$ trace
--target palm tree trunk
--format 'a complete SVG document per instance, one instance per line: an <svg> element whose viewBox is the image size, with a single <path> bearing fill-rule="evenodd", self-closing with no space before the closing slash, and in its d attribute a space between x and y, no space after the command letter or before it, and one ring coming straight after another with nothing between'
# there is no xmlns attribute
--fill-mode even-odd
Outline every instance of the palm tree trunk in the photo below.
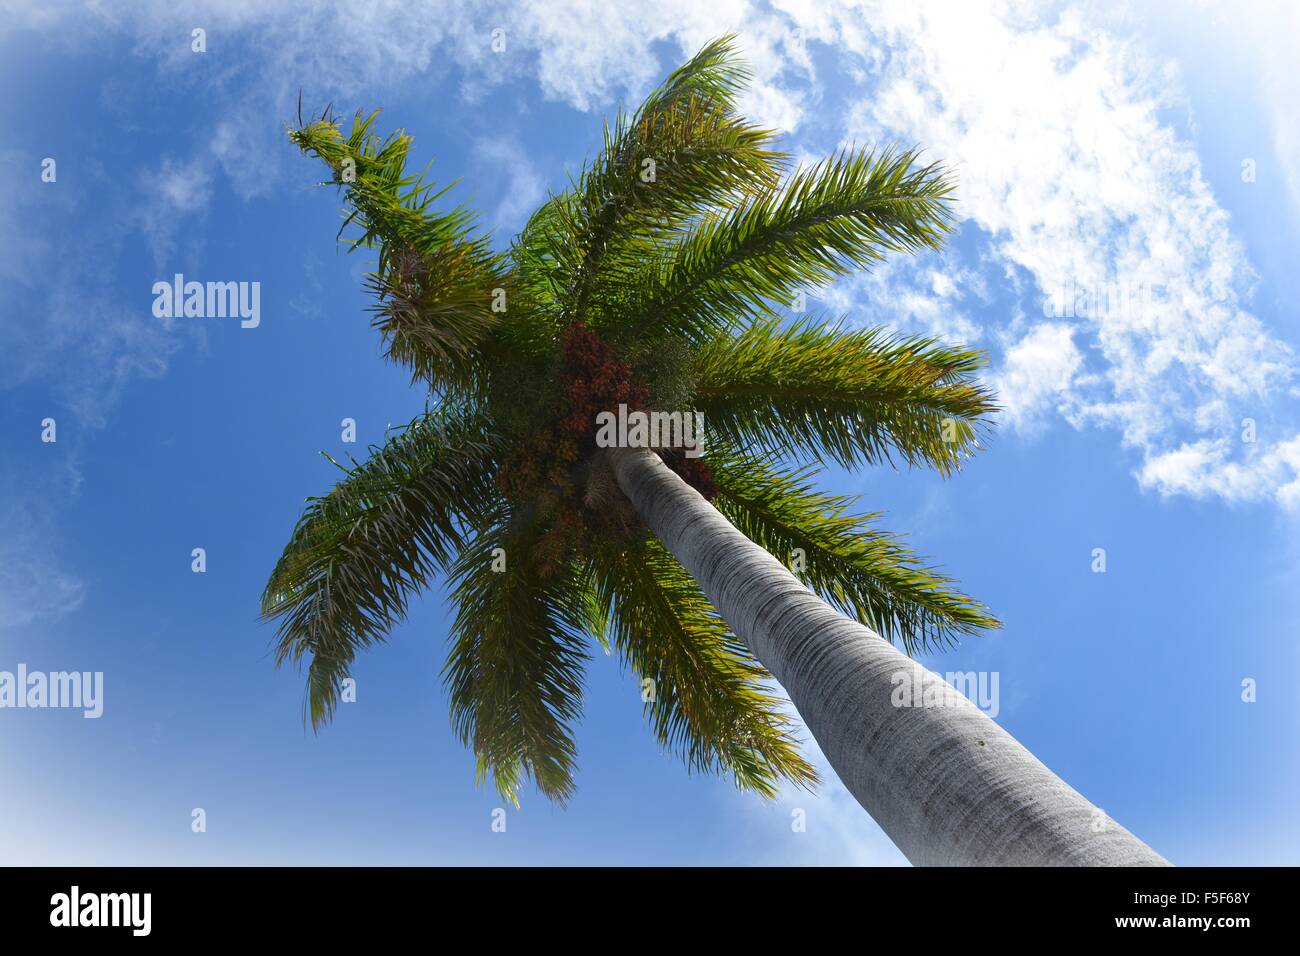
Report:
<svg viewBox="0 0 1300 956"><path fill-rule="evenodd" d="M837 613L794 577L778 560L747 538L648 449L616 449L611 457L618 483L638 515L688 571L733 630L780 683L843 783L914 865L1168 865L1164 859L1061 780L996 723L934 673L921 667L871 630ZM913 706L895 706L893 699L905 673L913 682Z"/></svg>

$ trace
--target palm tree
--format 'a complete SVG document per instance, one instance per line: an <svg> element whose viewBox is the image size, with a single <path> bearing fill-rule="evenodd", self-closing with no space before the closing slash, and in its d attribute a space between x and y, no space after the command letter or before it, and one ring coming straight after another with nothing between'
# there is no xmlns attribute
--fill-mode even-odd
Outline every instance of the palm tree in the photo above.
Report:
<svg viewBox="0 0 1300 956"><path fill-rule="evenodd" d="M846 786L914 863L1163 863L1160 857L1069 788L966 699L893 646L915 653L997 625L995 618L844 498L815 490L816 470L903 462L951 473L974 452L995 405L977 378L979 352L789 315L798 295L891 254L938 247L951 226L947 175L909 151L842 151L813 166L791 170L769 131L748 124L734 109L748 76L727 38L712 42L605 132L603 149L564 192L542 204L507 251L495 251L466 208L437 209L446 191L407 171L411 137L375 133L376 113L357 115L346 137L328 110L291 130L292 142L327 165L346 200L346 243L378 250L369 281L385 352L429 392L426 412L388 438L323 497L310 499L263 594L263 614L279 621L276 662L308 660L306 715L315 729L332 716L356 651L386 637L416 593L446 574L456 612L446 669L454 728L503 796L515 801L527 781L560 803L572 795L584 667L594 641L642 679L645 714L657 739L694 770L729 773L739 787L772 797L784 780L808 788L818 783L771 679L778 681ZM701 458L662 438L650 447L611 447L597 440L597 414L620 411L703 413L709 437ZM915 675L918 707L896 706L900 675Z"/></svg>

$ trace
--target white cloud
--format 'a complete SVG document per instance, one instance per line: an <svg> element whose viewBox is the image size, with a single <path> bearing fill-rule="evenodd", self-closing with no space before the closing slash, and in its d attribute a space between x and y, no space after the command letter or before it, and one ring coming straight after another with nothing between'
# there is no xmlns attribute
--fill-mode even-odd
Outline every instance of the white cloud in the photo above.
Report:
<svg viewBox="0 0 1300 956"><path fill-rule="evenodd" d="M1300 102L1295 95L1297 63L1300 59L1300 7L1291 0L1197 0L1195 14L1189 17L1185 0L1151 0L1140 9L1149 24L1175 17L1198 51L1206 51L1231 62L1253 87L1261 111L1271 127L1272 153L1271 157L1263 142L1242 142L1241 159L1255 160L1258 181L1261 185L1280 175L1296 211L1300 214L1300 165L1295 161L1300 152Z"/></svg>
<svg viewBox="0 0 1300 956"><path fill-rule="evenodd" d="M201 182L183 168L164 163L164 188L142 198L130 190L119 196L107 189L105 175L89 167L82 171L83 180L42 184L36 175L8 178L0 187L0 239L11 244L0 247L0 258L24 263L23 275L0 274L0 313L21 318L0 323L0 391L39 382L57 402L48 411L70 408L82 424L100 428L128 382L138 376L157 377L164 373L178 343L172 329L151 316L148 284L139 288L135 306L114 287L125 232L121 223L132 220L149 230L151 242L168 241L177 216L196 206ZM12 234L7 230L5 210L16 210Z"/></svg>
<svg viewBox="0 0 1300 956"><path fill-rule="evenodd" d="M84 602L84 584L79 578L67 571L45 554L40 542L30 538L6 539L0 550L0 630L21 628L35 621L50 619L75 611Z"/></svg>
<svg viewBox="0 0 1300 956"><path fill-rule="evenodd" d="M20 628L36 621L51 619L77 610L84 601L84 584L78 577L64 569L48 555L40 542L31 538L9 538L0 549L0 630Z"/></svg>
<svg viewBox="0 0 1300 956"><path fill-rule="evenodd" d="M81 479L75 463L40 468L39 481L31 474L6 467L0 474L0 523L6 532L0 539L0 631L21 628L34 622L52 619L77 610L85 599L85 584L76 574L66 569L57 548L50 504L53 499L67 499L76 494Z"/></svg>
<svg viewBox="0 0 1300 956"><path fill-rule="evenodd" d="M870 31L859 49L871 90L852 110L847 132L853 139L923 142L930 154L952 162L959 180L960 211L984 232L994 253L1012 269L1030 276L1041 297L1064 285L1097 290L1112 284L1152 293L1154 308L1108 308L1073 316L1073 338L1089 355L1085 375L1072 354L1053 351L1054 366L1040 370L1030 391L1004 398L1011 425L1036 421L1044 409L1068 410L1073 424L1117 427L1123 441L1149 463L1190 441L1222 439L1249 413L1288 428L1282 402L1295 386L1297 365L1293 348L1269 333L1248 309L1254 278L1241 246L1203 177L1195 150L1160 119L1178 74L1075 12L1041 20L1021 3L937 5L861 4ZM1019 333L998 378L1024 385L1031 356L1022 349L1050 344L1032 331ZM1179 489L1213 491L1235 485L1221 471L1236 461L1227 447L1195 473L1203 485L1178 484ZM1264 499L1292 477L1287 456L1278 455L1247 496ZM1069 369L1067 388L1046 385ZM1054 342L1064 342L1058 322Z"/></svg>
<svg viewBox="0 0 1300 956"><path fill-rule="evenodd" d="M828 769L822 767L825 780L820 792L814 795L803 791L782 790L775 805L756 806L753 798L747 798L747 808L750 818L747 835L754 839L741 856L742 862L773 866L909 866L908 860ZM803 831L793 830L796 811L800 812Z"/></svg>
<svg viewBox="0 0 1300 956"><path fill-rule="evenodd" d="M1300 436L1261 447L1223 439L1191 442L1147 460L1139 473L1141 483L1163 495L1186 494L1201 498L1213 495L1232 502L1272 498L1285 508L1300 508ZM1249 449L1244 456L1233 458L1238 446Z"/></svg>
<svg viewBox="0 0 1300 956"><path fill-rule="evenodd" d="M744 865L857 866L909 866L907 858L841 783L815 741L806 731L802 732L804 756L818 769L823 781L814 794L786 782L772 802L725 787L724 801L745 817L745 827L737 832L736 862Z"/></svg>
<svg viewBox="0 0 1300 956"><path fill-rule="evenodd" d="M492 223L496 228L517 231L525 224L529 215L546 197L545 181L528 156L516 141L506 138L480 140L475 147L476 154L496 167L502 173L505 184L496 208Z"/></svg>
<svg viewBox="0 0 1300 956"><path fill-rule="evenodd" d="M169 159L164 159L161 167L153 176L156 182L157 193L168 206L182 212L194 212L206 206L211 190L211 173L199 163L194 161L184 164L178 164Z"/></svg>
<svg viewBox="0 0 1300 956"><path fill-rule="evenodd" d="M1013 426L1022 428L1041 423L1043 411L1067 402L1073 381L1082 363L1082 356L1074 343L1072 330L1065 324L1049 323L1035 326L1021 338L1006 349L1004 363L993 381L1006 421Z"/></svg>
<svg viewBox="0 0 1300 956"><path fill-rule="evenodd" d="M202 216L206 211L213 187L213 160L201 154L183 162L165 156L159 166L141 174L139 182L141 196L136 221L149 240L156 264L161 269L174 251L176 234L186 218Z"/></svg>
<svg viewBox="0 0 1300 956"><path fill-rule="evenodd" d="M856 325L881 325L902 333L936 337L948 343L974 346L981 344L986 335L971 314L971 309L987 303L989 292L985 279L977 270L958 266L929 253L914 259L898 257L887 259L868 272L858 273L839 281L821 294L821 299L834 314L845 316Z"/></svg>

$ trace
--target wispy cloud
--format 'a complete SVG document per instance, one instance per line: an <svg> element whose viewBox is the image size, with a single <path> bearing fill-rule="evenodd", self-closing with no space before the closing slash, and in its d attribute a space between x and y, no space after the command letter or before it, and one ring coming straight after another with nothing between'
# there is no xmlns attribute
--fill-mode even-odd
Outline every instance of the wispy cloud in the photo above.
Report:
<svg viewBox="0 0 1300 956"><path fill-rule="evenodd" d="M887 259L869 272L858 273L839 281L820 295L820 299L832 312L860 325L882 325L903 333L937 337L949 342L970 345L985 345L986 334L974 314L989 303L989 290L986 276L979 269L959 264L952 258L928 253L912 259L898 257Z"/></svg>
<svg viewBox="0 0 1300 956"><path fill-rule="evenodd" d="M19 276L0 276L0 310L13 319L0 324L0 390L38 382L83 424L99 428L129 382L137 377L154 378L164 374L179 342L172 328L151 316L145 287L134 300L117 286L116 273L131 214L120 210L147 207L152 202L157 208L136 222L151 240L162 242L177 226L166 221L163 209L193 210L199 186L186 176L169 177L164 198L131 192L107 199L102 179L92 174L82 187L61 181L44 185L32 174L21 179L16 198L5 199L0 186L0 215L7 204L22 210L21 234L9 235L10 246L0 247L0 259L11 255L25 261L27 269ZM45 216L32 215L44 206ZM100 193L92 202L90 189ZM0 220L0 238L6 233Z"/></svg>
<svg viewBox="0 0 1300 956"><path fill-rule="evenodd" d="M784 784L773 802L727 788L723 798L745 822L744 828L736 834L735 862L750 865L847 866L909 866L905 856L840 782L814 740L803 731L805 756L819 769L823 782L815 793Z"/></svg>
<svg viewBox="0 0 1300 956"><path fill-rule="evenodd" d="M186 160L164 157L159 166L141 173L139 179L140 202L137 213L137 222L149 241L157 265L161 268L175 250L176 234L190 217L201 218L206 211L212 193L214 161L203 154Z"/></svg>
<svg viewBox="0 0 1300 956"><path fill-rule="evenodd" d="M1066 316L1070 329L1051 316L1016 329L996 376L1004 383L1033 386L1011 397L1011 425L1038 421L1044 408L1065 411L1075 427L1114 427L1144 466L1192 441L1213 443L1218 454L1202 456L1200 467L1160 487L1196 493L1238 488L1235 498L1291 500L1280 492L1295 477L1286 443L1299 425L1284 409L1298 379L1295 352L1248 310L1255 275L1203 175L1195 150L1160 119L1178 82L1175 70L1075 12L1041 19L1019 4L945 6L871 5L870 29L858 48L871 90L852 110L846 133L857 139L918 141L956 166L961 213L982 230L1003 268L1031 276L1035 290L1028 314L1063 286L1095 297L1119 285L1153 306L1088 308ZM1247 483L1233 481L1224 468L1253 469L1252 449L1230 443L1246 415L1267 423L1258 460L1271 463ZM1080 350L1088 356L1087 374L1076 375Z"/></svg>
<svg viewBox="0 0 1300 956"><path fill-rule="evenodd" d="M513 232L522 228L531 212L546 198L545 182L528 155L514 139L504 138L480 139L475 146L476 154L498 170L504 183L491 224L497 229Z"/></svg>
<svg viewBox="0 0 1300 956"><path fill-rule="evenodd" d="M1015 427L1024 428L1042 425L1045 413L1050 410L1064 411L1059 406L1068 401L1083 358L1073 340L1074 331L1067 325L1055 322L1037 325L1007 348L1001 367L993 380L1003 412L1003 420Z"/></svg>
<svg viewBox="0 0 1300 956"><path fill-rule="evenodd" d="M74 612L83 604L86 592L85 582L67 566L59 549L51 502L67 499L76 494L80 479L76 465L65 462L41 470L39 482L27 471L9 467L0 470L0 526L6 530L0 538L0 631L14 629ZM34 427L31 433L34 442L38 433Z"/></svg>

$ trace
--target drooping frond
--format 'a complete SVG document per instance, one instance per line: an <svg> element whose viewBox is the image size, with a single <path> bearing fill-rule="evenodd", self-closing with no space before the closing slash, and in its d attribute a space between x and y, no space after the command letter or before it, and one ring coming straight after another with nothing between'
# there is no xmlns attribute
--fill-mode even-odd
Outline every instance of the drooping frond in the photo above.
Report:
<svg viewBox="0 0 1300 956"><path fill-rule="evenodd" d="M700 342L744 321L769 316L771 302L790 305L799 290L823 285L851 270L870 267L890 252L909 252L938 247L952 224L947 204L952 186L938 165L920 166L916 152L842 152L810 168L797 171L785 185L744 201L739 206L710 213L686 236L642 268L641 290L627 305L620 321L644 335L667 331Z"/></svg>
<svg viewBox="0 0 1300 956"><path fill-rule="evenodd" d="M276 664L309 658L307 713L314 728L332 717L341 685L358 649L383 638L394 624L403 619L409 598L425 586L433 570L447 565L462 545L462 526L485 509L493 492L489 477L494 456L494 442L484 422L472 413L436 409L395 434L365 462L350 469L344 479L325 497L311 499L272 573L262 597L262 615L278 621Z"/></svg>
<svg viewBox="0 0 1300 956"><path fill-rule="evenodd" d="M909 654L954 642L955 636L1000 626L983 604L956 591L953 580L928 567L899 538L870 526L879 514L853 514L856 499L824 493L812 488L810 469L784 475L756 458L717 448L708 456L719 493L712 503L746 536L789 566L792 572L845 614L870 627L892 642L901 643Z"/></svg>
<svg viewBox="0 0 1300 956"><path fill-rule="evenodd" d="M475 374L474 356L497 320L492 308L496 290L508 287L502 258L493 252L486 237L475 235L475 216L463 206L440 212L434 208L450 187L438 189L423 176L406 171L413 138L401 131L382 138L373 130L378 111L365 116L358 112L346 139L332 116L316 119L290 132L290 138L303 152L321 159L333 172L332 182L345 194L348 211L339 234L352 250L364 246L378 249L378 264L367 283L377 298L375 324L382 334L389 358L410 368L414 376L438 388L467 385Z"/></svg>
<svg viewBox="0 0 1300 956"><path fill-rule="evenodd" d="M891 461L895 455L910 465L925 464L947 475L977 448L978 431L995 409L990 391L973 377L985 360L977 350L944 346L931 339L894 337L880 329L856 329L818 324L806 318L792 323L769 317L734 335L719 335L697 351L693 363L697 408L703 412L710 430L736 446L852 467Z"/></svg>
<svg viewBox="0 0 1300 956"><path fill-rule="evenodd" d="M597 561L597 581L601 602L610 609L610 630L621 657L641 679L648 679L645 710L660 744L677 752L691 770L731 773L738 787L772 797L783 778L807 787L817 783L816 770L802 758L788 718L779 710L778 701L761 683L768 675L716 613L690 576L656 539L620 550L610 549Z"/></svg>
<svg viewBox="0 0 1300 956"><path fill-rule="evenodd" d="M512 531L504 518L485 526L460 556L451 572L456 617L452 630L452 647L443 672L450 692L453 726L460 739L475 752L479 783L491 774L499 794L517 804L519 790L528 778L549 798L563 803L573 792L576 751L570 727L580 716L584 664L587 659L583 634L591 622L592 607L587 580L571 568L544 577L529 553L536 536L532 530Z"/></svg>

